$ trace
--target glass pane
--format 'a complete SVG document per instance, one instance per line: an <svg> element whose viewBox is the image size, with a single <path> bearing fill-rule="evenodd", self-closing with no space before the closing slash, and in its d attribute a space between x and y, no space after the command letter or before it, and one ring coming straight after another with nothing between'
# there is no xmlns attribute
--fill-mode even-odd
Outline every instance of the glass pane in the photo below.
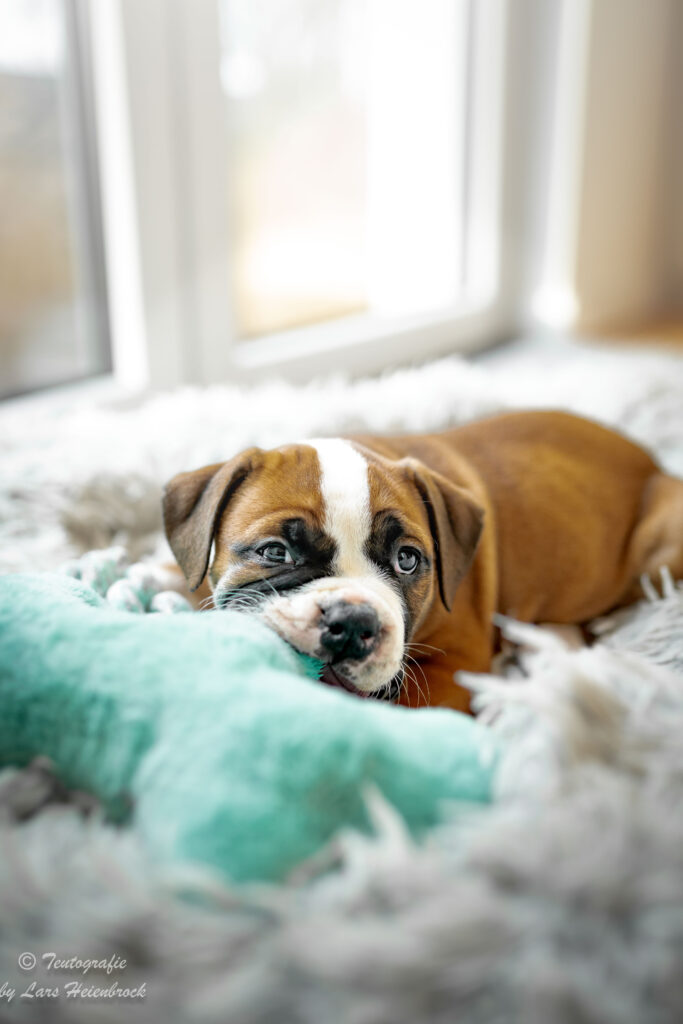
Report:
<svg viewBox="0 0 683 1024"><path fill-rule="evenodd" d="M365 150L364 33L363 0L274 0L266 5L247 0L220 0L223 52L221 79L227 97L231 163L230 190L234 298L240 335L247 336L361 310L367 305L364 274Z"/></svg>
<svg viewBox="0 0 683 1024"><path fill-rule="evenodd" d="M94 300L81 268L85 262L84 243L78 232L89 216L79 176L78 133L70 91L74 78L67 79L72 50L68 45L64 5L58 0L2 0L0 7L0 243L0 397L95 374L107 368L107 352L88 315Z"/></svg>
<svg viewBox="0 0 683 1024"><path fill-rule="evenodd" d="M466 46L470 5L464 0L276 0L219 0L222 31L221 75L230 143L229 191L231 208L233 298L239 336L245 337L364 310L380 315L410 314L455 304L463 287L465 146L467 89Z"/></svg>

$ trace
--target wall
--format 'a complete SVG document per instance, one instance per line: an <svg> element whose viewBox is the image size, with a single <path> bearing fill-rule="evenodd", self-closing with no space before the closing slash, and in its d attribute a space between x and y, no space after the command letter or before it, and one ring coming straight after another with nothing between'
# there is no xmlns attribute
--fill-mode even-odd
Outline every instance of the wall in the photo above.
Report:
<svg viewBox="0 0 683 1024"><path fill-rule="evenodd" d="M582 171L575 260L575 281L581 323L588 327L631 328L661 315L671 300L672 257L670 228L673 202L672 188L673 138L677 111L674 102L674 65L679 64L679 49L677 0L593 0L590 13L584 117Z"/></svg>

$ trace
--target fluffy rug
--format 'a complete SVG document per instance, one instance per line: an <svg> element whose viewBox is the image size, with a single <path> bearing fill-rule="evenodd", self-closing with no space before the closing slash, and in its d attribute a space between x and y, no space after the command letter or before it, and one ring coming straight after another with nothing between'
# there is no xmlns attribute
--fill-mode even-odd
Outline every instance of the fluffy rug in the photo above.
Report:
<svg viewBox="0 0 683 1024"><path fill-rule="evenodd" d="M507 743L494 806L477 812L454 806L449 822L417 846L381 793L367 792L376 836L341 835L313 861L300 865L288 885L234 889L191 866L162 875L154 869L133 835L106 825L84 795L64 792L44 764L0 777L0 1020L75 1022L141 1021L216 1024L337 1024L447 1024L675 1023L683 1016L683 594L665 575L652 583L651 600L596 625L596 645L572 652L552 633L507 623L519 654L504 677L471 677L482 717ZM578 410L618 426L655 450L669 468L683 474L683 359L662 355L528 346L472 365L453 359L371 381L331 382L301 389L269 384L247 393L225 388L158 396L134 407L40 414L14 409L2 414L1 542L5 568L51 567L85 548L123 542L133 556L158 548L158 485L174 472L228 455L242 446L343 429L429 429L505 407L554 406Z"/></svg>

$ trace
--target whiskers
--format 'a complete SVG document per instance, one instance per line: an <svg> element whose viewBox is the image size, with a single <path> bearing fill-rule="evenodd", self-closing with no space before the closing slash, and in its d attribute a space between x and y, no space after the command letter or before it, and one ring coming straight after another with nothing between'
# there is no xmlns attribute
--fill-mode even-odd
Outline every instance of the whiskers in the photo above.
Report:
<svg viewBox="0 0 683 1024"><path fill-rule="evenodd" d="M403 666L396 675L385 684L386 685L372 695L377 700L395 703L400 696L402 688L404 685L404 670Z"/></svg>
<svg viewBox="0 0 683 1024"><path fill-rule="evenodd" d="M416 658L409 654L406 648L404 655L404 670L405 674L413 683L418 693L421 702L428 706L431 702L430 695L429 682L422 666ZM426 689L426 693L421 684L418 672ZM406 687L406 694L408 692Z"/></svg>
<svg viewBox="0 0 683 1024"><path fill-rule="evenodd" d="M409 696L408 682L412 683L417 691L419 698L419 704L430 705L430 691L428 679L420 662L408 652L408 648L424 645L406 644L403 663L399 672L377 694L377 699L397 703L402 695L406 696L407 706L411 706Z"/></svg>
<svg viewBox="0 0 683 1024"><path fill-rule="evenodd" d="M445 656L446 652L444 650L428 644L413 642L405 643L405 648L416 651L419 655L425 652L433 652L441 654Z"/></svg>
<svg viewBox="0 0 683 1024"><path fill-rule="evenodd" d="M208 601L210 605L222 610L228 609L236 611L255 612L261 609L269 593L250 591L245 586L222 589L214 594ZM269 585L274 594L278 594L274 586ZM260 580L258 584L264 584L268 582Z"/></svg>

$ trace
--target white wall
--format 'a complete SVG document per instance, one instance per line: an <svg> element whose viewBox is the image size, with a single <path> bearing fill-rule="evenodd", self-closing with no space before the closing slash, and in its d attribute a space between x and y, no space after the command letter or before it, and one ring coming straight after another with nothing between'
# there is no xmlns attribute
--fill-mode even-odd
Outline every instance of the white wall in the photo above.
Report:
<svg viewBox="0 0 683 1024"><path fill-rule="evenodd" d="M671 172L672 164L672 63L681 57L675 54L676 0L593 0L589 28L585 98L582 171L576 242L576 284L580 319L586 326L632 326L660 315L669 300L671 261L669 224L672 220Z"/></svg>
<svg viewBox="0 0 683 1024"><path fill-rule="evenodd" d="M555 327L616 330L636 328L671 315L683 292L683 2L672 0L561 0L558 36L557 70L548 149L546 216L535 290L531 292L531 309L538 319Z"/></svg>

